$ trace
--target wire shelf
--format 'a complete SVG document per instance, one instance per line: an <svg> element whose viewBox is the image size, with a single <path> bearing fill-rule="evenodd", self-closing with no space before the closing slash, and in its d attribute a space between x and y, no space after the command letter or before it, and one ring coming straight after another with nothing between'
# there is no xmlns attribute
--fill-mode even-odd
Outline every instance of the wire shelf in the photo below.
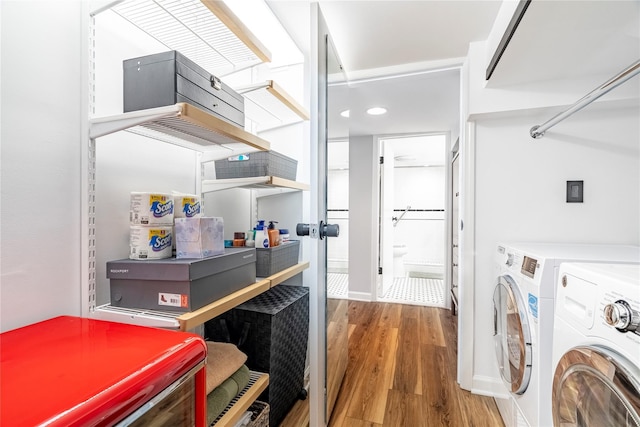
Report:
<svg viewBox="0 0 640 427"><path fill-rule="evenodd" d="M223 2L210 0L127 0L111 8L111 10L172 50L177 50L211 72L222 75L241 70L263 62L270 62L271 54L231 11Z"/></svg>

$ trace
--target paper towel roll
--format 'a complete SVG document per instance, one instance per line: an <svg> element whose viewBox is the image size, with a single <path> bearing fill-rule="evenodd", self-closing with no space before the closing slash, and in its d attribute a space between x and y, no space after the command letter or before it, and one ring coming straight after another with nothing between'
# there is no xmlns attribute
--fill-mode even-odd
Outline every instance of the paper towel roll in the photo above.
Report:
<svg viewBox="0 0 640 427"><path fill-rule="evenodd" d="M194 218L202 216L201 201L200 197L196 195L186 194L182 194L174 192L173 194L174 200L174 218Z"/></svg>
<svg viewBox="0 0 640 427"><path fill-rule="evenodd" d="M130 259L156 259L171 258L172 254L172 242L173 238L172 231L172 226L155 226L151 227L139 226L130 226Z"/></svg>
<svg viewBox="0 0 640 427"><path fill-rule="evenodd" d="M131 192L130 199L130 225L137 225L151 226L162 225L169 225L173 224L174 216L174 204L173 195L166 193Z"/></svg>

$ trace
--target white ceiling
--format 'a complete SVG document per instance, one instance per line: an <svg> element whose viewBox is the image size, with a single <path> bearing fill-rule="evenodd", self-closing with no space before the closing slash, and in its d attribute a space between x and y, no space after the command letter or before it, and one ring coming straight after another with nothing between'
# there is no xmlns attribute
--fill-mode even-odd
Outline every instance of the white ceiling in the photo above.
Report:
<svg viewBox="0 0 640 427"><path fill-rule="evenodd" d="M320 5L350 84L348 89L333 88L333 104L342 109L347 102L352 110L348 125L352 134L388 134L441 131L458 128L459 85L454 71L449 71L366 82L366 79L384 76L400 76L422 70L446 69L460 63L467 54L469 42L487 40L502 2L498 0L431 0L397 1L359 0L346 1L320 0ZM595 75L594 88L603 82L599 80L603 74L612 76L640 57L640 0L557 0L553 1L533 0L488 84L502 85ZM309 47L309 23L305 6L296 0L267 0L268 4L303 51ZM360 113L371 104L385 105L390 113L375 120ZM344 136L348 130L344 123L330 137ZM340 123L331 114L330 123Z"/></svg>
<svg viewBox="0 0 640 427"><path fill-rule="evenodd" d="M470 41L486 40L502 1L460 1L456 0L402 1L355 0L349 1L322 0L320 5L350 86L331 87L330 138L345 137L349 134L399 134L448 131L459 127L459 72L451 66L459 66L466 55ZM276 0L267 3L304 52L309 43L309 21L303 18L306 9L300 2ZM388 111L387 115L374 117L364 114L365 109L373 105L385 106ZM337 114L344 109L351 109L351 117L347 120ZM419 73L433 69L445 71Z"/></svg>

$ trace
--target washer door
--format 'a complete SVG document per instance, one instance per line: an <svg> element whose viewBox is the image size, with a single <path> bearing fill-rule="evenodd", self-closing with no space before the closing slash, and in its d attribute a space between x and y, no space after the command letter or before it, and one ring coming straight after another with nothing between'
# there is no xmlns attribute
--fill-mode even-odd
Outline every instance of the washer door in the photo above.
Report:
<svg viewBox="0 0 640 427"><path fill-rule="evenodd" d="M637 367L623 360L619 356L605 348L593 346L594 347L575 347L564 354L558 363L554 376L552 405L554 426L563 426L598 427L603 426L640 427L640 387Z"/></svg>
<svg viewBox="0 0 640 427"><path fill-rule="evenodd" d="M498 282L495 288L493 297L494 311L494 343L499 370L502 378L512 393L523 394L529 383L531 372L532 349L531 344L531 333L526 311L526 307L515 282L511 276L503 275L498 278Z"/></svg>

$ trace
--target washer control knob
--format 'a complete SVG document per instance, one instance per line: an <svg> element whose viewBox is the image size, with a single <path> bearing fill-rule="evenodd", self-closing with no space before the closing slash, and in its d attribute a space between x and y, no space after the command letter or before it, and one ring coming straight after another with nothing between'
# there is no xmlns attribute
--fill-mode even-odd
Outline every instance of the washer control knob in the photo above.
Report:
<svg viewBox="0 0 640 427"><path fill-rule="evenodd" d="M626 301L622 300L619 300L614 303L607 304L604 309L604 316L606 323L614 327L622 332L636 332L640 324L640 313L632 309Z"/></svg>
<svg viewBox="0 0 640 427"><path fill-rule="evenodd" d="M512 253L508 253L507 256L506 265L510 267L513 265L514 261L514 255Z"/></svg>

